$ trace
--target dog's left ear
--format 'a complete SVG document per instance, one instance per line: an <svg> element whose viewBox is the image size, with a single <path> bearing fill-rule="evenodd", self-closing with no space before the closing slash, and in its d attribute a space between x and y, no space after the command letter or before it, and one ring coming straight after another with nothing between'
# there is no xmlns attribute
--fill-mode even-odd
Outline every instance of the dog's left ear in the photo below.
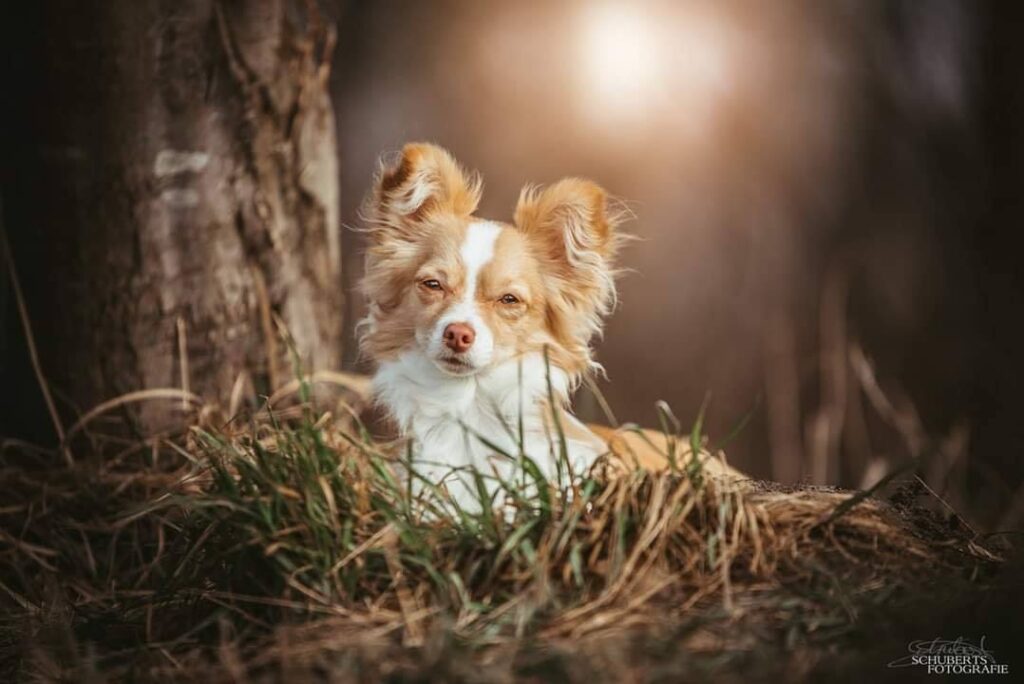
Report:
<svg viewBox="0 0 1024 684"><path fill-rule="evenodd" d="M557 293L548 300L553 304L555 316L550 317L581 345L585 347L591 336L600 329L600 317L610 312L615 300L614 260L621 238L616 230L627 214L599 185L585 179L567 178L543 189L528 186L521 192L514 217L515 224L537 247L537 253L544 262L546 273L554 277Z"/></svg>
<svg viewBox="0 0 1024 684"><path fill-rule="evenodd" d="M574 280L594 280L593 286L600 288L608 278L597 272L610 273L619 242L617 228L624 218L624 212L611 202L606 192L598 185L588 180L568 177L542 190L529 185L521 192L514 216L516 226L542 247L542 254L549 265L557 269L559 275Z"/></svg>

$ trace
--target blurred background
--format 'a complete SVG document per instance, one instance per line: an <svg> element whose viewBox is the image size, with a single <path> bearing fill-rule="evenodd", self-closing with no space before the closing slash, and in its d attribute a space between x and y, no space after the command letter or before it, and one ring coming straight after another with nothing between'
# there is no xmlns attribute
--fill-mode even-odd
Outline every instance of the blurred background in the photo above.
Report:
<svg viewBox="0 0 1024 684"><path fill-rule="evenodd" d="M723 438L750 413L750 421L728 448L729 459L757 477L866 487L911 456L926 457L931 485L990 526L1018 524L1021 517L1024 272L1011 245L1022 226L1022 14L1014 4L931 0L884 2L689 2L341 3L335 6L340 32L331 86L337 120L343 222L358 225L358 209L380 155L419 138L443 144L486 181L481 215L509 221L521 185L582 174L628 202L637 217L625 229L637 238L622 255L621 299L597 351L609 377L599 385L619 420L656 425L655 401L666 400L685 425L692 421L707 395L711 439ZM345 291L351 292L362 270L360 234L344 231ZM363 314L362 301L353 293L346 299L346 366L362 369L350 328ZM603 417L584 391L577 408L589 420Z"/></svg>
<svg viewBox="0 0 1024 684"><path fill-rule="evenodd" d="M380 158L411 140L436 141L485 178L482 216L509 221L521 186L576 175L592 178L629 205L636 217L624 229L637 238L621 255L620 303L596 348L608 375L598 383L618 420L657 426L656 402L664 399L687 427L707 398L707 429L713 445L744 424L727 449L729 460L757 478L864 488L918 457L926 484L973 523L991 531L1019 527L1024 519L1024 276L1015 247L1024 224L1024 88L1024 14L1021 3L950 0L719 2L416 2L316 2L337 33L329 70L340 189L340 226L327 219L332 260L339 231L344 326L342 366L369 372L357 353L352 328L365 312L355 288L363 270L358 210ZM238 186L217 186L192 195L167 185L200 176L208 157L178 157L172 180L151 177L152 157L161 144L185 150L209 141L174 125L190 116L228 143L240 113L209 2L152 3L125 13L51 0L32 22L7 22L11 80L4 97L13 122L5 127L4 212L21 263L53 247L84 261L104 256L86 233L117 212L121 227L109 240L132 240L128 224L142 216L162 230L156 243L122 258L165 260L162 246L194 229L186 213L139 214L132 201L157 195L207 210L210 231L256 221L215 204ZM20 335L16 304L5 279L0 291L1 434L52 438L47 421L33 423L43 409ZM228 1L239 52L275 36L258 14ZM121 118L153 127L157 129L138 157L93 163L125 136ZM64 203L70 216L88 216L68 246L34 229L40 207L53 227L65 224ZM89 78L112 64L108 44L144 64L135 73L118 62L132 88ZM43 345L47 320L79 309L74 301L29 302ZM28 298L59 276L22 267ZM606 421L592 394L582 390L576 404L584 419ZM134 169L121 188L94 188L113 167ZM158 353L170 360L177 353L172 315ZM179 369L169 361L158 369L160 383L176 383ZM153 70L163 77L157 100L143 90ZM173 245L184 259L204 251L181 238ZM81 339L105 350L84 328Z"/></svg>

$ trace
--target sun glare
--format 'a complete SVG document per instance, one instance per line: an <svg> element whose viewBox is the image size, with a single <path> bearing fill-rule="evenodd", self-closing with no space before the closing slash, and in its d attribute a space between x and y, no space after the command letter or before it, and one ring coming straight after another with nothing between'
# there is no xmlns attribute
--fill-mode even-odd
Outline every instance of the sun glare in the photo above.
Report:
<svg viewBox="0 0 1024 684"><path fill-rule="evenodd" d="M600 5L588 9L582 21L581 51L584 95L588 111L604 121L642 120L661 114L699 115L710 112L716 99L730 86L726 37L720 27L706 17L674 7L620 2Z"/></svg>
<svg viewBox="0 0 1024 684"><path fill-rule="evenodd" d="M654 27L650 25L648 17L629 5L614 4L595 7L585 21L584 52L589 87L602 104L614 106L649 99L663 76L660 72L661 57Z"/></svg>

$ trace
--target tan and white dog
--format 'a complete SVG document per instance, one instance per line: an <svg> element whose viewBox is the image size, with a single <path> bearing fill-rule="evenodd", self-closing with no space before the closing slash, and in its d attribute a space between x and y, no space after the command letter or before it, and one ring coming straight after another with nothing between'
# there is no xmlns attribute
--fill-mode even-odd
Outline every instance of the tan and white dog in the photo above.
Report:
<svg viewBox="0 0 1024 684"><path fill-rule="evenodd" d="M361 327L361 350L378 364L373 390L404 436L413 439L417 471L433 483L444 483L461 505L473 505L475 490L464 470L469 466L507 479L518 465L515 460L497 454L528 454L551 479L559 472L560 444L553 432L553 415L564 431L568 460L574 473L582 473L609 450L609 441L647 467L664 467L664 457L644 441L616 434L609 428L590 429L569 413L569 398L584 374L596 368L590 345L615 301L615 256L621 239L616 230L624 216L597 184L571 177L543 189L528 186L522 191L511 224L475 217L482 187L478 177L466 173L445 150L429 143L406 144L399 163L382 169L364 209L369 242L362 288L370 310Z"/></svg>

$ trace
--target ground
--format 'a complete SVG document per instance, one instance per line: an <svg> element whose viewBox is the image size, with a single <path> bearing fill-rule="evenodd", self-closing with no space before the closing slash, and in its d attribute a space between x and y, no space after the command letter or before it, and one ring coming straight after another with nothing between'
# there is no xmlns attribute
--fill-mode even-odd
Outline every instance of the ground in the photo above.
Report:
<svg viewBox="0 0 1024 684"><path fill-rule="evenodd" d="M245 420L228 421L213 408L192 411L188 427L179 433L140 439L96 417L66 449L46 450L15 442L5 443L0 490L0 671L5 680L42 680L427 681L758 681L895 679L921 672L885 667L905 654L910 639L987 635L996 658L1014 657L1004 620L1020 620L1019 568L1005 536L980 536L915 482L912 472L871 494L720 479L688 464L664 473L601 471L572 482L548 483L525 461L522 476L537 486L504 482L509 503L502 513L457 511L439 490L412 501L389 446L374 440L348 411L316 408L302 385L302 399L285 408L257 406Z"/></svg>

